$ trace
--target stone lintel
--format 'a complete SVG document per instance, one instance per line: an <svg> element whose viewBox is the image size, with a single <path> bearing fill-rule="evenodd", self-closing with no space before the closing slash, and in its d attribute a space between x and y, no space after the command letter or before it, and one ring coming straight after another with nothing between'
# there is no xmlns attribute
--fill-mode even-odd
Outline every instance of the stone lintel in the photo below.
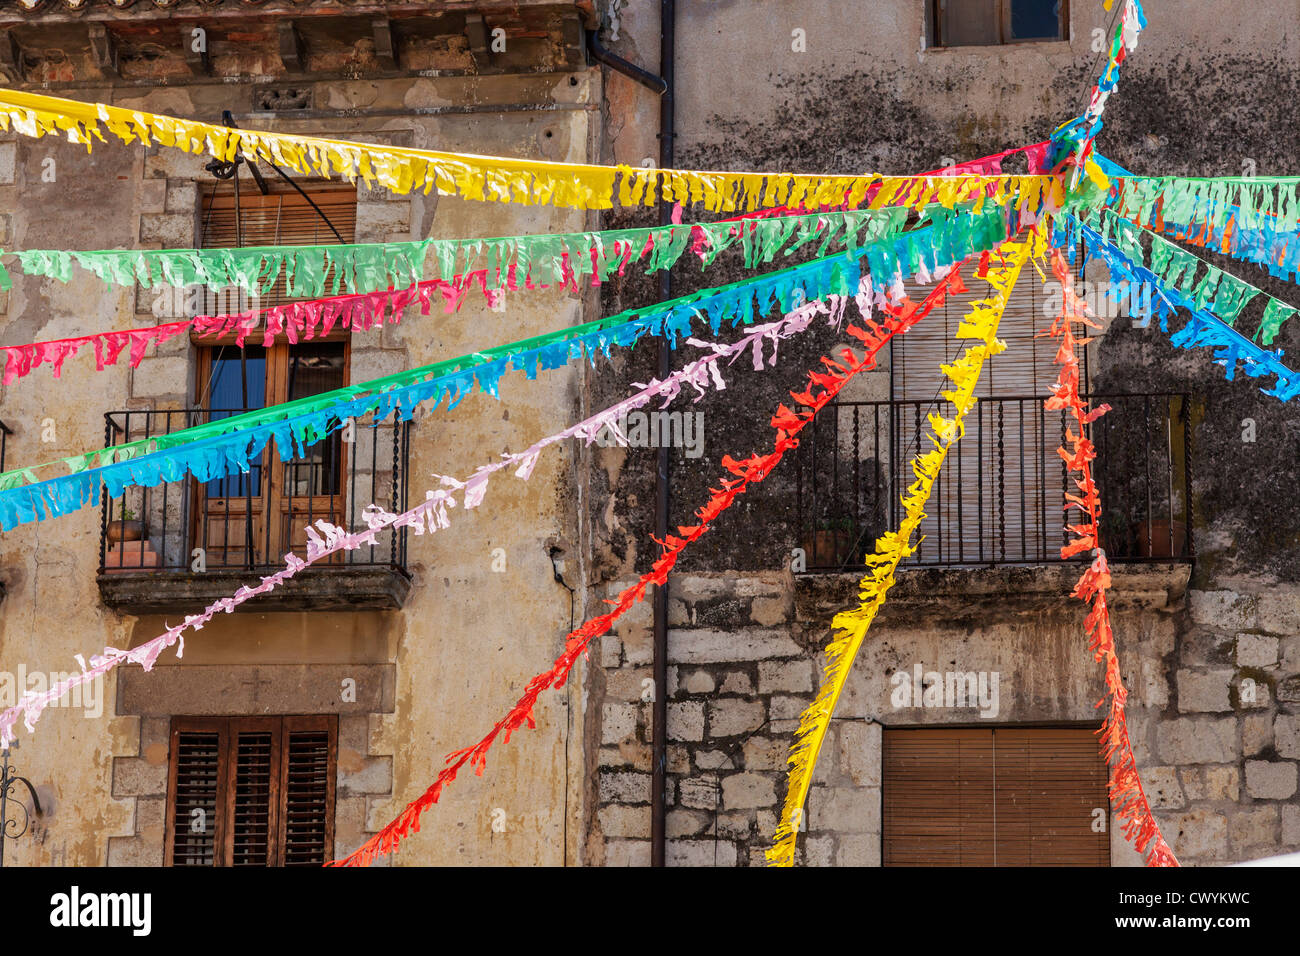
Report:
<svg viewBox="0 0 1300 956"><path fill-rule="evenodd" d="M182 662L174 665L158 665L152 673L135 667L118 669L117 707L120 715L161 716L177 715L196 716L282 714L359 714L394 712L395 664L328 664L186 665Z"/></svg>

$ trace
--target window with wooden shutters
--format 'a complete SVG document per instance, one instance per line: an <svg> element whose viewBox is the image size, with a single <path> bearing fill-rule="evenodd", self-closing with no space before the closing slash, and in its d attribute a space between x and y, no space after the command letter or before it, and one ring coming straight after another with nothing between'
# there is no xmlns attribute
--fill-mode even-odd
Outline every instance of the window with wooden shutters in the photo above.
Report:
<svg viewBox="0 0 1300 956"><path fill-rule="evenodd" d="M204 551L209 567L246 567L274 563L288 550L306 554L305 527L318 519L345 525L347 450L337 430L290 461L278 461L270 445L246 472L195 485L191 536ZM338 329L307 342L290 343L282 338L265 348L251 340L239 349L233 336L223 340L199 339L196 410L199 421L211 421L329 391L349 384L350 334ZM231 183L218 183L203 193L201 246L205 248L247 247L277 245L329 245L354 241L357 201L355 185L323 181L301 183L306 197L284 184L264 195L245 182L237 196ZM284 275L257 303L260 309L292 301L287 295ZM238 298L224 292L209 295L208 311L221 312ZM343 555L336 555L328 563L342 563Z"/></svg>
<svg viewBox="0 0 1300 956"><path fill-rule="evenodd" d="M937 46L961 46L988 45L1069 39L1068 0L929 0L933 42Z"/></svg>
<svg viewBox="0 0 1300 956"><path fill-rule="evenodd" d="M883 735L883 790L882 861L887 866L1109 866L1107 770L1100 755L1093 727L1008 727L957 729L928 728L887 728ZM1097 810L1102 810L1107 829L1096 830Z"/></svg>
<svg viewBox="0 0 1300 956"><path fill-rule="evenodd" d="M319 865L332 857L338 719L332 715L278 717L174 718L172 724L166 845L166 865L268 866Z"/></svg>
<svg viewBox="0 0 1300 956"><path fill-rule="evenodd" d="M950 452L935 486L918 537L924 536L914 560L930 564L966 564L1034 562L1054 559L1065 539L1061 504L1064 492L1073 490L1056 450L1064 441L1065 418L1061 412L1044 410L1043 401L1058 378L1057 340L1039 335L1048 329L1061 300L1049 302L1048 289L1032 265L1025 265L1011 293L999 324L999 337L1008 345L1005 351L986 360L975 394L980 400L967 416L964 437ZM899 489L911 482L910 462L920 449L925 451L929 412L951 416L954 410L939 394L949 384L940 367L958 357L972 342L954 335L971 301L994 294L987 282L967 280L970 294L951 298L915 328L891 341L892 397L895 404L892 456ZM1082 388L1087 389L1090 349L1081 346ZM917 299L925 290L909 290Z"/></svg>

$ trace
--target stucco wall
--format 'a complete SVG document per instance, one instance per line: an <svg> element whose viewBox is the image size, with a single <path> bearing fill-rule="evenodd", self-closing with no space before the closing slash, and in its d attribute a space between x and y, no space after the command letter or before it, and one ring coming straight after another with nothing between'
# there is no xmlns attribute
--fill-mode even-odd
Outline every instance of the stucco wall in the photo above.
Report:
<svg viewBox="0 0 1300 956"><path fill-rule="evenodd" d="M248 612L216 622L189 638L183 662L166 655L152 675L129 675L137 694L147 694L147 681L189 687L199 696L191 703L169 697L168 712L239 713L305 705L301 685L337 682L351 669L392 683L368 716L345 717L340 734L337 852L350 851L432 782L445 754L477 741L509 707L532 675L550 666L570 625L570 594L554 581L548 546L577 540L572 451L562 448L543 458L527 485L508 475L493 482L484 509L455 513L451 532L410 538L411 597L403 611L338 614ZM10 851L16 864L159 863L162 858L161 778L165 793L165 716L119 716L116 679L104 687L103 717L53 708L15 753L19 769L37 785L49 812L36 834ZM428 78L319 84L314 102L344 113L275 123L277 129L492 154L584 161L600 135L587 104L599 99L599 76L581 73L524 78ZM9 138L0 147L0 187L10 248L95 248L196 244L182 184L206 177L200 159L169 151L106 143L92 153L57 141ZM583 765L581 683L540 702L537 728L495 751L487 777L462 774L420 836L408 841L397 863L557 864L578 859L582 787L566 767ZM99 511L17 528L0 542L0 573L9 592L0 607L0 672L71 670L73 656L150 639L162 629L162 618L113 614L100 604L97 587ZM0 393L0 418L13 429L8 462L23 465L103 445L103 412L128 405L182 404L193 367L193 347L175 339L133 373L125 363L97 374L86 354L69 361L57 384L45 368ZM455 410L422 414L412 434L411 500L438 484L434 474L459 475L566 426L580 412L576 373L561 369L531 383L510 374L501 383L501 400L471 395ZM473 297L457 315L407 313L405 324L355 336L353 382L584 321L584 302L556 293L512 297L508 311L494 313ZM362 193L357 241L572 231L588 226L583 212ZM0 321L0 341L8 344L156 322L137 313L132 289L109 289L82 272L68 285L18 276ZM209 84L148 91L78 90L78 97L208 119L231 107L241 123L261 125L267 117L244 117L250 86ZM247 678L274 682L259 701L244 700L233 689ZM469 102L477 112L438 116L436 106ZM41 183L42 160L56 160L56 182ZM54 419L57 441L40 443L44 418ZM492 570L497 548L504 549L505 571ZM493 104L541 108L498 112Z"/></svg>

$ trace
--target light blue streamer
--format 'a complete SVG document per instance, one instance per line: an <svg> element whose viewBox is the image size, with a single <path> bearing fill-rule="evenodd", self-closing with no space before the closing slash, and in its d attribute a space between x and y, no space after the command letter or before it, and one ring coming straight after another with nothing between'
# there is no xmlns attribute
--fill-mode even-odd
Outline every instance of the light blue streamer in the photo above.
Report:
<svg viewBox="0 0 1300 956"><path fill-rule="evenodd" d="M527 379L585 357L595 366L597 355L608 358L612 347L628 347L644 336L665 337L673 348L679 337L690 335L697 318L705 321L715 336L728 319L732 326L749 324L778 306L787 313L804 302L823 299L832 294L855 295L862 277L861 258L866 258L878 276L912 275L923 262L928 271L993 248L1007 237L1007 211L994 206L977 216L957 214L915 231L726 287L705 290L635 314L625 323L499 357L486 356L462 369L416 383L344 401L336 405L23 486L0 491L0 530L7 531L21 524L60 516L99 502L101 485L115 498L127 488L178 481L190 475L203 482L250 470L250 463L273 440L282 460L302 455L308 447L344 425L370 415L372 428L395 413L400 421L408 421L424 402L453 409L476 387L497 399L499 379L511 368L524 371Z"/></svg>

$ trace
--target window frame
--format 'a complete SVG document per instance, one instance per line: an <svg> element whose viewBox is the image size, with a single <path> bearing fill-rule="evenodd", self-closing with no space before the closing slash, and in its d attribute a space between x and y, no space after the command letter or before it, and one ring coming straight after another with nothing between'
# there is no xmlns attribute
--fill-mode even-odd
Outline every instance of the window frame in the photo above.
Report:
<svg viewBox="0 0 1300 956"><path fill-rule="evenodd" d="M944 34L945 11L943 5L951 0L928 0L926 10L929 21L928 37L932 49L971 49L983 47L997 47L1039 43L1068 42L1070 37L1071 12L1069 0L1059 0L1061 7L1058 17L1058 36L1050 38L1044 37L1019 39L1011 37L1011 0L991 0L997 25L998 41L990 44L964 43L949 43L945 41Z"/></svg>

